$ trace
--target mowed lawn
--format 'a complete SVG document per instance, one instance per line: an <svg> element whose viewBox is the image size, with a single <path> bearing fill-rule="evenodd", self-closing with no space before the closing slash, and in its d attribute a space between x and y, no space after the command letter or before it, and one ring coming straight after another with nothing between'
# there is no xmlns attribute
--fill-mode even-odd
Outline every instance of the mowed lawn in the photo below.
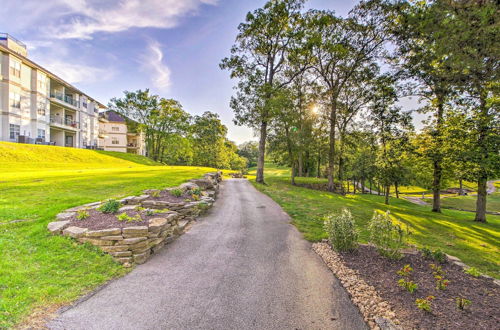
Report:
<svg viewBox="0 0 500 330"><path fill-rule="evenodd" d="M488 215L488 223L484 224L473 222L474 213L446 210L441 214L431 212L429 207L413 204L403 199L391 198L389 207L385 205L383 196L363 194L341 196L337 194L292 186L289 182L289 169L266 164L265 177L266 185L256 184L251 175L249 178L256 188L273 198L292 217L293 223L303 234L305 238L311 241L317 241L327 237L323 229L322 217L326 214L333 212L338 212L344 207L348 208L354 214L362 243L367 241L369 237L367 225L374 211L384 211L389 210L393 216L404 224L411 232L409 242L420 247L425 246L442 249L447 253L459 257L468 265L477 267L480 271L500 279L500 253L499 249L500 235L500 216Z"/></svg>
<svg viewBox="0 0 500 330"><path fill-rule="evenodd" d="M36 309L51 309L68 302L104 283L111 278L125 274L127 270L113 261L111 257L90 246L77 244L70 239L49 234L46 227L49 222L54 221L55 215L62 210L86 203L113 197L117 198L141 193L144 189L174 186L192 178L199 177L215 169L199 167L163 166L144 157L114 153L56 147L0 143L0 328L7 328L19 323ZM15 220L24 220L21 222L11 223Z"/></svg>

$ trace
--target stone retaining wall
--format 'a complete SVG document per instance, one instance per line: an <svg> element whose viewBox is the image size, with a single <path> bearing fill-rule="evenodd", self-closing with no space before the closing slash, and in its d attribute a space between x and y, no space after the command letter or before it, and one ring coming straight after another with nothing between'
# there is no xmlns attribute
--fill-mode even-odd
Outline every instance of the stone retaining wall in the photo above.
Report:
<svg viewBox="0 0 500 330"><path fill-rule="evenodd" d="M119 200L123 205L118 212L130 210L139 206L149 209L168 209L169 211L149 220L147 225L135 226L132 223L130 227L93 230L79 226L69 226L70 220L80 210L99 207L103 202L97 202L83 205L66 210L57 215L57 221L48 224L48 230L52 233L71 237L82 243L89 243L98 247L103 251L111 255L119 262L127 266L143 263L154 253L183 233L188 224L214 203L222 176L220 172L205 174L204 179L194 179L175 188L168 188L164 190L180 189L184 191L191 190L198 188L204 192L199 201L180 202L174 203L149 199L152 195L160 191L155 189L146 190L143 195L126 197Z"/></svg>

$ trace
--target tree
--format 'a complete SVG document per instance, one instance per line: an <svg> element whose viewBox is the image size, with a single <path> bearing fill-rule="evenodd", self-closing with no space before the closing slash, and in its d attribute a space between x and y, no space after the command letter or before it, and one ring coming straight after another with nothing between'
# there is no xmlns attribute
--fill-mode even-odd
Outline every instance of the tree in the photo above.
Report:
<svg viewBox="0 0 500 330"><path fill-rule="evenodd" d="M300 11L305 0L284 0L280 1L270 0L263 7L247 14L245 22L240 24L238 28L239 32L236 39L236 43L231 49L231 56L222 60L221 68L231 70L231 78L239 79L237 95L232 98L231 105L236 115L235 122L239 124L245 124L260 130L259 152L256 181L264 184L264 165L268 125L273 116L269 104L274 94L289 83L279 78L283 72L290 50L294 48L300 34L299 24L300 18Z"/></svg>
<svg viewBox="0 0 500 330"><path fill-rule="evenodd" d="M329 109L329 140L328 163L328 187L330 191L334 191L334 166L336 150L336 131L338 118L339 98L342 92L357 75L357 73L373 63L385 39L383 31L383 22L378 14L379 8L379 1L368 1L360 4L353 10L347 19L336 17L332 11L322 11L312 10L307 14L308 30L315 60L314 71L321 80L325 88Z"/></svg>
<svg viewBox="0 0 500 330"><path fill-rule="evenodd" d="M238 155L247 159L248 163L248 167L253 167L257 165L258 153L258 142L250 141L246 142L245 142L238 146L238 152L237 150Z"/></svg>
<svg viewBox="0 0 500 330"><path fill-rule="evenodd" d="M446 106L453 94L453 84L449 59L440 50L440 39L449 33L445 24L448 14L438 3L424 2L412 2L401 1L393 8L394 12L387 19L393 23L390 30L397 45L393 58L393 62L398 69L402 79L412 79L407 87L409 93L420 97L428 101L428 105L420 110L425 113L432 112L434 121L429 122L427 129L431 137L425 155L431 159L433 170L433 181L432 185L433 195L432 212L441 212L440 197L440 191L442 187L443 169L443 128Z"/></svg>

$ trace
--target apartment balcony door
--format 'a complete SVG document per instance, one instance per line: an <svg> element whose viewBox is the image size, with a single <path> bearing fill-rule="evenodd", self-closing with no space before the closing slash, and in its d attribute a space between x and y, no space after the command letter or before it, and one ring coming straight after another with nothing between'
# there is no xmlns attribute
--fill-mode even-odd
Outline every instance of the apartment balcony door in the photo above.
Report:
<svg viewBox="0 0 500 330"><path fill-rule="evenodd" d="M74 147L74 136L72 135L65 135L65 146L68 147Z"/></svg>

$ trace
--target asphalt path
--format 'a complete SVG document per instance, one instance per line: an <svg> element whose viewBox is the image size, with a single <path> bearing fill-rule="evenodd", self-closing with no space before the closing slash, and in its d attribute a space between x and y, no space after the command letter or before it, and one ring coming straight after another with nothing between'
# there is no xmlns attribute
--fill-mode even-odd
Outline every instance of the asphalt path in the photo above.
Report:
<svg viewBox="0 0 500 330"><path fill-rule="evenodd" d="M125 276L113 281L87 298L63 312L46 326L53 329L290 329L367 329L359 312L350 301L344 289L291 223L288 215L271 199L258 191L245 179L232 179L223 182L218 199L208 214L200 218L187 232L153 256L147 263L141 265Z"/></svg>

